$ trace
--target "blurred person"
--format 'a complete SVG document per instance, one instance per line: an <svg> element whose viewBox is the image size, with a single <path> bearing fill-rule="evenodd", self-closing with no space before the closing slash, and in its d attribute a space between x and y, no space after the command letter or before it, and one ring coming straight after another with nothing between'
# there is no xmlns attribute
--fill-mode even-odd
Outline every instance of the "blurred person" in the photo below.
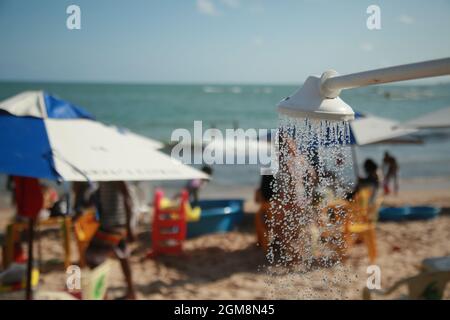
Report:
<svg viewBox="0 0 450 320"><path fill-rule="evenodd" d="M44 207L45 206L43 187L37 178L21 177L15 176L11 178L14 188L14 196L16 208L16 214L14 220L17 222L24 222L30 219L36 219ZM19 232L13 240L14 245L12 258L14 262L20 263L24 263L27 259L21 243L21 235Z"/></svg>
<svg viewBox="0 0 450 320"><path fill-rule="evenodd" d="M90 182L72 182L73 205L73 209L76 217L83 213L87 209L95 205L95 195L98 188L98 184Z"/></svg>
<svg viewBox="0 0 450 320"><path fill-rule="evenodd" d="M127 245L127 240L131 241L135 239L131 229L131 218L132 214L130 194L126 183L122 181L112 181L110 182L100 182L97 194L97 201L99 220L100 225L86 251L86 262L90 268L94 268L106 261L110 257L114 257L118 258L124 275L127 286L127 291L123 299L136 299L135 291L132 279L132 273L129 261L129 251Z"/></svg>
<svg viewBox="0 0 450 320"><path fill-rule="evenodd" d="M384 189L384 194L386 195L390 194L390 184L391 180L393 180L394 192L395 195L397 195L399 190L398 177L399 166L396 159L386 151L384 155L382 169L383 169L384 181L383 185Z"/></svg>
<svg viewBox="0 0 450 320"><path fill-rule="evenodd" d="M143 212L142 209L141 202L139 196L139 187L138 183L126 182L125 182L129 193L131 214L129 225L130 224L131 239L132 238L134 239L137 232L138 224Z"/></svg>
<svg viewBox="0 0 450 320"><path fill-rule="evenodd" d="M379 186L378 165L371 159L366 159L364 163L364 169L366 176L364 177L360 177L353 191L347 195L347 200L353 199L356 193L363 188L367 187L372 189L372 193L371 200L372 201L376 198Z"/></svg>
<svg viewBox="0 0 450 320"><path fill-rule="evenodd" d="M186 188L189 194L189 198L191 203L195 206L198 203L199 199L199 190L205 187L209 181L208 179L191 179L186 186ZM202 167L201 171L210 176L213 174L213 170L210 166L206 165Z"/></svg>
<svg viewBox="0 0 450 320"><path fill-rule="evenodd" d="M10 192L11 194L11 205L15 205L15 190L14 177L10 175L7 176L6 185L6 190Z"/></svg>
<svg viewBox="0 0 450 320"><path fill-rule="evenodd" d="M336 157L334 164L328 167L324 168L323 178L327 180L326 183L329 195L335 198L340 197L342 193L341 192L347 188L347 184L346 184L344 179L343 172L345 165L345 161L343 153L339 153Z"/></svg>
<svg viewBox="0 0 450 320"><path fill-rule="evenodd" d="M43 207L39 214L39 219L43 220L47 219L52 215L52 211L56 212L59 206L55 205L58 203L59 199L59 195L56 189L46 184L41 184L42 193L43 197Z"/></svg>
<svg viewBox="0 0 450 320"><path fill-rule="evenodd" d="M255 216L255 226L257 238L257 243L262 247L265 252L267 252L269 243L268 242L267 235L269 227L268 224L271 218L270 209L270 202L274 194L273 185L275 179L273 175L262 175L261 179L260 186L255 192L255 202L261 205Z"/></svg>
<svg viewBox="0 0 450 320"><path fill-rule="evenodd" d="M290 132L280 130L278 137L279 147L278 169L272 180L270 176L262 179L262 183L269 187L267 191L272 193L266 196L269 200L262 203L260 210L257 215L259 220L263 220L264 234L264 242L260 244L271 257L272 262L278 263L282 261L288 264L294 263L302 259L302 253L300 249L308 246L302 245L308 237L308 228L307 223L293 225L291 221L300 221L302 217L307 216L308 212L302 208L296 200L298 198L299 186L302 179L296 179L299 166L309 165L307 159L299 154L297 146L295 141L292 137ZM311 177L307 177L303 176L302 178L309 182L315 179L314 170L311 170ZM313 191L314 187L310 189Z"/></svg>

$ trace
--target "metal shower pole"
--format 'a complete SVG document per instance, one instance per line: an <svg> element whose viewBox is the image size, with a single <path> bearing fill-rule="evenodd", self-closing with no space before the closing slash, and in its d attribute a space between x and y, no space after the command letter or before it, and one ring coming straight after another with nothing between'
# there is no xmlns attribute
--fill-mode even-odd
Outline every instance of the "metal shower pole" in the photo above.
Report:
<svg viewBox="0 0 450 320"><path fill-rule="evenodd" d="M396 66L378 69L345 75L339 75L335 70L329 70L323 73L320 82L319 91L322 97L331 99L339 96L341 90L378 84L423 78L446 75L450 75L450 58L445 58L434 60L421 62ZM354 170L357 179L359 175L359 169L357 161L355 146L351 145Z"/></svg>
<svg viewBox="0 0 450 320"><path fill-rule="evenodd" d="M428 61L378 69L340 76L333 70L327 71L322 75L320 91L323 96L327 98L334 98L338 96L341 90L377 84L416 79L423 78L446 75L450 75L450 58L441 59Z"/></svg>

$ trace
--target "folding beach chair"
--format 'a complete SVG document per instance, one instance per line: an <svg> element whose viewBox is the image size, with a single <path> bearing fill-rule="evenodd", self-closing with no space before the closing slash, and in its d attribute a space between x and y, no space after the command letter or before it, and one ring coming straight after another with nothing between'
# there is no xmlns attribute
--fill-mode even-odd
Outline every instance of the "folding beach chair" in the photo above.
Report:
<svg viewBox="0 0 450 320"><path fill-rule="evenodd" d="M378 219L378 212L383 200L381 197L377 197L374 201L370 201L374 191L370 188L363 188L355 194L354 199L350 202L342 200L327 206L324 210L328 214L333 213L332 218L333 224L339 227L338 235L334 234L333 237L338 237L340 241L330 241L338 244L336 250L341 259L345 259L348 252L357 240L362 240L367 247L369 259L370 263L374 263L377 257L376 238L376 223ZM330 232L324 232L321 238L331 238Z"/></svg>
<svg viewBox="0 0 450 320"><path fill-rule="evenodd" d="M346 250L349 250L355 242L355 236L363 241L367 247L369 260L372 265L375 261L377 256L376 239L376 223L378 219L378 212L382 202L382 198L378 197L371 203L371 198L373 194L373 190L370 188L362 188L355 196L354 202L351 204L349 213L344 224L344 238Z"/></svg>
<svg viewBox="0 0 450 320"><path fill-rule="evenodd" d="M70 236L71 232L71 217L53 217L48 219L38 220L36 227L39 230L43 227L56 227L60 228L61 241L64 252L64 264L66 268L71 264ZM15 259L15 243L17 243L22 232L26 231L28 228L28 223L24 222L12 222L7 226L5 236L5 242L3 246L3 268L6 269ZM40 240L38 240L38 244L40 247ZM39 238L40 238L39 231L38 231Z"/></svg>

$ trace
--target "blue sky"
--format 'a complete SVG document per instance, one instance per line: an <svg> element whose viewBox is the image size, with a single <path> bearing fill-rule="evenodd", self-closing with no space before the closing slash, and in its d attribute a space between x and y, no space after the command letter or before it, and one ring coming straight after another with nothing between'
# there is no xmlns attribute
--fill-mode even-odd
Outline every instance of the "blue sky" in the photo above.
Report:
<svg viewBox="0 0 450 320"><path fill-rule="evenodd" d="M391 0L387 1L343 0L339 1L325 0L105 0L43 0L37 1L15 0L0 0L0 80L56 81L190 83L300 83L310 74L319 74L330 67L345 73L392 65L450 56L450 0ZM81 30L67 30L66 25L66 9L71 3L81 7ZM369 31L366 26L367 6L375 4L381 8L381 30ZM433 81L449 81L447 76Z"/></svg>

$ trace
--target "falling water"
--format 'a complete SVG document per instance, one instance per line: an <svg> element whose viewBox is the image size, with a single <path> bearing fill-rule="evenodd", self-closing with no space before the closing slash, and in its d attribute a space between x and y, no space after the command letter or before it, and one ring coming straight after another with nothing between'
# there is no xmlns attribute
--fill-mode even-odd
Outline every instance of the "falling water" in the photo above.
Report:
<svg viewBox="0 0 450 320"><path fill-rule="evenodd" d="M349 122L323 120L295 119L281 116L278 134L278 169L274 176L273 187L274 195L270 203L271 210L267 218L268 228L269 249L267 255L270 287L274 298L326 298L330 293L332 297L339 296L340 281L347 281L348 276L339 253L344 249L345 244L338 232L341 228L338 209L329 214L329 205L343 199L352 186L346 175L352 165L351 154L347 145L350 138Z"/></svg>

